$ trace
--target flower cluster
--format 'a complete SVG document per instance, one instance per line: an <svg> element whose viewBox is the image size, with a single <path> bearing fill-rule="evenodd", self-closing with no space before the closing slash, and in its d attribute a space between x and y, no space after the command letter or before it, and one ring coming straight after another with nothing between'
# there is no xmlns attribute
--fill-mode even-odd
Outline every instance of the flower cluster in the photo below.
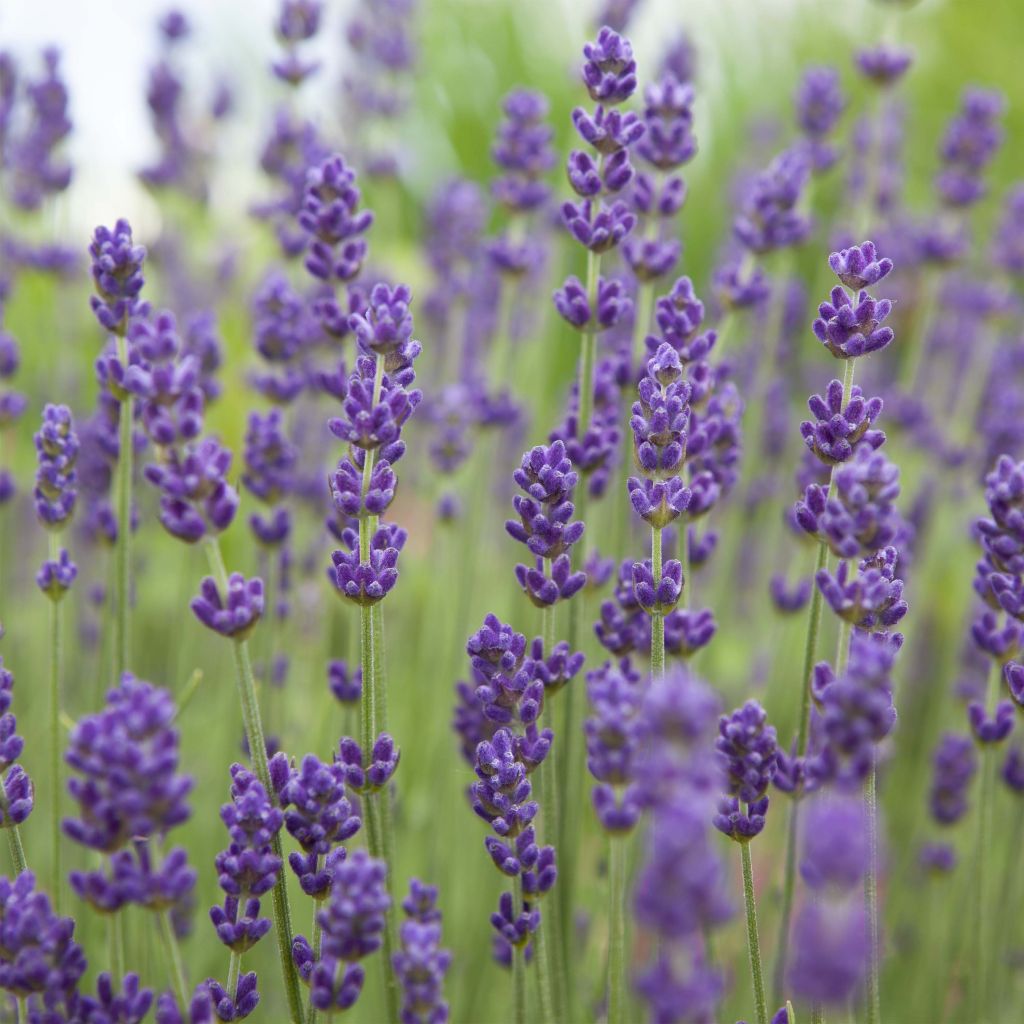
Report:
<svg viewBox="0 0 1024 1024"><path fill-rule="evenodd" d="M409 896L401 904L406 917L400 929L401 949L392 955L392 964L403 993L403 1019L421 1024L444 1024L448 1019L448 1005L443 996L443 981L452 961L452 953L440 947L441 935L441 912L436 906L438 891L436 887L426 885L414 878L410 884Z"/></svg>
<svg viewBox="0 0 1024 1024"><path fill-rule="evenodd" d="M154 862L155 847L170 830L186 821L191 813L186 799L194 783L190 776L179 774L178 732L173 726L175 707L169 692L125 674L119 686L109 691L105 710L80 720L72 731L65 759L75 774L68 781L68 790L78 806L78 817L64 820L64 834L82 845L109 856L110 874L98 870L71 872L70 882L78 896L104 912L113 912L130 902L161 910L181 902L191 893L196 877L180 847L170 850L159 865Z"/></svg>
<svg viewBox="0 0 1024 1024"><path fill-rule="evenodd" d="M767 723L766 711L755 701L749 701L730 715L722 716L719 723L719 735L715 745L724 765L727 795L720 803L714 822L716 828L737 842L746 843L763 830L769 801L766 792L777 770L778 752L775 728Z"/></svg>
<svg viewBox="0 0 1024 1024"><path fill-rule="evenodd" d="M544 607L569 598L581 589L586 579L585 573L571 571L570 548L583 536L584 524L571 518L575 508L572 499L578 478L562 441L557 440L549 446L538 446L523 454L521 466L512 475L524 494L513 497L513 506L520 519L506 521L506 532L525 545L535 560L534 566L516 565L515 574L521 587L535 605Z"/></svg>
<svg viewBox="0 0 1024 1024"><path fill-rule="evenodd" d="M2 792L0 796L0 828L12 828L24 822L32 812L34 804L34 790L32 782L26 771L17 761L23 751L24 739L16 733L17 724L15 716L11 710L13 694L14 677L0 660L0 774L2 778Z"/></svg>

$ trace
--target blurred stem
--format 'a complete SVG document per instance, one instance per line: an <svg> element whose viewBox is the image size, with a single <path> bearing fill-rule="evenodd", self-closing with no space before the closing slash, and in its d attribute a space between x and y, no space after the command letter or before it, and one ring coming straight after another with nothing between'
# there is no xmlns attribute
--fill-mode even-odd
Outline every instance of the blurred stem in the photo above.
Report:
<svg viewBox="0 0 1024 1024"><path fill-rule="evenodd" d="M597 338L596 320L597 316L597 298L601 256L588 249L587 258L587 294L591 312L591 322L581 335L581 352L579 365L577 437L581 442L590 426L593 410L593 388Z"/></svg>
<svg viewBox="0 0 1024 1024"><path fill-rule="evenodd" d="M538 969L538 993L540 1005L540 1018L546 1024L556 1024L564 1018L556 1015L553 1000L554 986L553 979L557 978L558 973L553 961L557 944L559 940L549 925L557 921L558 914L542 915L540 924L535 934L536 946L536 961Z"/></svg>
<svg viewBox="0 0 1024 1024"><path fill-rule="evenodd" d="M835 659L835 671L837 676L841 675L845 672L848 662L851 634L851 623L844 619L840 620L836 654Z"/></svg>
<svg viewBox="0 0 1024 1024"><path fill-rule="evenodd" d="M988 880L989 863L992 846L992 825L996 765L994 744L980 744L980 790L976 868L975 967L973 974L973 1020L980 1022L988 1019L988 969L990 924ZM998 686L999 665L993 658L987 677L984 704L986 716L991 708L994 685Z"/></svg>
<svg viewBox="0 0 1024 1024"><path fill-rule="evenodd" d="M645 338L651 321L654 302L654 281L640 281L638 283L634 322L633 369L638 371L644 364Z"/></svg>
<svg viewBox="0 0 1024 1024"><path fill-rule="evenodd" d="M61 915L63 905L62 882L60 812L62 789L60 718L61 702L62 621L60 595L49 595L50 611L50 674L49 713L49 744L51 784L51 859L50 890L56 914ZM59 531L50 531L48 538L49 560L56 563L59 557Z"/></svg>
<svg viewBox="0 0 1024 1024"><path fill-rule="evenodd" d="M190 997L179 946L177 939L174 933L169 910L161 910L157 912L158 926L165 949L172 981L179 1004L185 1009L190 1005ZM234 999L234 990L229 990L230 997Z"/></svg>
<svg viewBox="0 0 1024 1024"><path fill-rule="evenodd" d="M869 940L868 972L866 986L866 1010L868 1024L880 1024L879 925L877 887L878 851L877 784L876 753L873 747L868 777L865 783L865 798L869 856L865 884L865 903L868 922Z"/></svg>
<svg viewBox="0 0 1024 1024"><path fill-rule="evenodd" d="M125 970L124 932L123 911L118 910L110 913L108 917L108 933L110 968L112 976L116 979L124 978Z"/></svg>
<svg viewBox="0 0 1024 1024"><path fill-rule="evenodd" d="M27 869L27 864L19 828L16 824L11 824L6 828L13 875L16 876Z"/></svg>
<svg viewBox="0 0 1024 1024"><path fill-rule="evenodd" d="M129 664L130 656L131 544L131 518L133 471L133 397L127 393L120 403L119 418L119 454L116 476L116 498L117 532L115 551L116 568L114 601L116 608L114 623L114 679L118 682ZM127 370L128 364L127 339L119 334L116 339L118 359Z"/></svg>
<svg viewBox="0 0 1024 1024"><path fill-rule="evenodd" d="M251 759L257 777L271 799L275 799L275 791L271 782L264 735L250 656L247 641L243 639L231 643L236 672L236 680L244 728ZM272 892L276 938L285 991L292 1024L300 1024L304 1019L296 972L291 953L292 931L286 885L286 872L281 870ZM217 535L212 535L207 540L206 549L211 572L221 593L226 595L228 583L227 574ZM275 832L271 842L273 854L284 862L280 834Z"/></svg>
<svg viewBox="0 0 1024 1024"><path fill-rule="evenodd" d="M749 842L742 842L741 851L749 956L753 985L756 1011L758 1024L768 1024L767 1006L762 969L758 930L755 898Z"/></svg>
<svg viewBox="0 0 1024 1024"><path fill-rule="evenodd" d="M19 1024L27 1024L28 1020L29 1020L27 1006L27 997L21 996L16 997L17 1017L16 1019Z"/></svg>
<svg viewBox="0 0 1024 1024"><path fill-rule="evenodd" d="M789 810L784 875L784 884L775 963L773 974L773 993L772 1006L778 1005L783 994L788 956L788 945L793 902L796 870L796 850L798 833L800 801L798 794L793 794Z"/></svg>
<svg viewBox="0 0 1024 1024"><path fill-rule="evenodd" d="M526 1003L526 979L525 944L512 946L513 1024L526 1024L527 1020ZM522 911L523 905L521 874L513 877L513 913L517 919Z"/></svg>
<svg viewBox="0 0 1024 1024"><path fill-rule="evenodd" d="M679 559L681 564L683 585L680 597L680 605L684 610L691 606L691 600L693 596L693 585L691 577L689 531L689 523L684 519L677 532L679 540Z"/></svg>
<svg viewBox="0 0 1024 1024"><path fill-rule="evenodd" d="M609 839L609 944L608 967L608 1024L620 1024L624 1021L626 988L625 921L625 907L626 845L624 836L612 835Z"/></svg>
<svg viewBox="0 0 1024 1024"><path fill-rule="evenodd" d="M652 678L657 679L663 678L665 673L665 653L664 620L663 613L659 610L654 610L652 615L651 666ZM651 535L652 570L655 592L658 588L662 577L662 528L652 526Z"/></svg>
<svg viewBox="0 0 1024 1024"><path fill-rule="evenodd" d="M913 393L918 384L928 342L937 313L939 287L941 280L941 272L933 268L926 266L924 270L914 314L912 329L908 332L912 341L909 346L905 343L906 354L903 362L900 383L900 389L906 393Z"/></svg>

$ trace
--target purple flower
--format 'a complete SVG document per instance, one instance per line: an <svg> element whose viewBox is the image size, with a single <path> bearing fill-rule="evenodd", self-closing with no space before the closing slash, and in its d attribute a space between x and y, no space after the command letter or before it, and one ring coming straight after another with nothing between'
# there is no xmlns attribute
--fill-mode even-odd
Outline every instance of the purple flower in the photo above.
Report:
<svg viewBox="0 0 1024 1024"><path fill-rule="evenodd" d="M684 582L682 576L682 565L677 559L665 561L659 581L655 581L651 559L641 562L634 562L632 568L632 580L637 603L647 612L665 615L674 609L681 595Z"/></svg>
<svg viewBox="0 0 1024 1024"><path fill-rule="evenodd" d="M893 270L893 261L887 257L878 258L874 242L866 241L858 245L832 253L829 258L829 266L844 285L855 292L876 284Z"/></svg>
<svg viewBox="0 0 1024 1024"><path fill-rule="evenodd" d="M332 566L327 569L328 577L341 597L361 605L373 604L383 599L394 587L399 576L397 566L400 548L404 542L404 533L390 526L384 526L376 531L370 541L369 559L365 562L361 561L357 536L351 537L352 546L348 552L337 550L332 553Z"/></svg>
<svg viewBox="0 0 1024 1024"><path fill-rule="evenodd" d="M1015 714L1014 703L1004 700L997 703L993 716L989 716L983 703L973 700L968 706L968 719L973 736L978 744L983 745L997 744L1005 740L1014 727Z"/></svg>
<svg viewBox="0 0 1024 1024"><path fill-rule="evenodd" d="M382 733L377 736L367 760L357 742L349 737L342 738L336 763L343 770L346 787L359 794L376 792L388 785L396 770L400 759L400 751L394 744L393 738L387 733Z"/></svg>
<svg viewBox="0 0 1024 1024"><path fill-rule="evenodd" d="M73 584L78 572L77 566L71 560L67 550L62 548L57 560L48 560L43 563L36 576L36 582L39 589L54 601L61 600Z"/></svg>
<svg viewBox="0 0 1024 1024"><path fill-rule="evenodd" d="M448 1006L443 997L443 982L452 960L451 952L440 947L441 935L441 914L435 907L437 889L425 886L414 878L410 886L410 896L402 905L407 917L400 929L401 949L392 954L392 964L403 993L403 1020L421 1022L425 1024L444 1024L448 1019Z"/></svg>
<svg viewBox="0 0 1024 1024"><path fill-rule="evenodd" d="M12 673L4 667L0 657L0 772L4 773L2 786L3 792L0 802L0 826L7 827L20 824L28 818L34 806L34 790L31 780L21 765L15 763L22 752L24 744L23 738L16 731L17 725L15 716L11 710L14 680Z"/></svg>
<svg viewBox="0 0 1024 1024"><path fill-rule="evenodd" d="M593 791L593 803L602 827L612 833L627 833L637 824L640 812L637 789L634 784L635 763L642 749L644 724L640 714L643 702L644 682L639 673L634 670L626 658L617 664L608 661L602 668L587 674L587 690L591 714L584 724L587 746L587 766L599 784Z"/></svg>
<svg viewBox="0 0 1024 1024"><path fill-rule="evenodd" d="M310 754L305 756L298 768L293 767L278 793L279 802L284 811L284 825L306 854L317 858L326 856L336 843L344 842L359 830L362 821L353 814L351 805L345 794L346 772L344 766L337 763L327 764ZM300 878L305 874L305 859L294 853L289 862Z"/></svg>
<svg viewBox="0 0 1024 1024"><path fill-rule="evenodd" d="M387 891L387 865L359 849L336 866L328 900L324 908L317 913L323 932L323 951L326 956L351 963L365 957L380 947L385 923L385 915L392 902Z"/></svg>
<svg viewBox="0 0 1024 1024"><path fill-rule="evenodd" d="M357 276L366 257L367 245L363 236L373 222L372 211L358 209L361 196L355 181L355 174L340 155L334 154L308 170L302 206L298 216L299 225L310 236L305 265L310 274L321 280L347 282Z"/></svg>
<svg viewBox="0 0 1024 1024"><path fill-rule="evenodd" d="M792 939L793 953L789 971L789 982L794 993L805 999L831 1006L843 1006L862 985L867 963L868 935L863 899L850 898L825 902L807 901L798 912L794 921Z"/></svg>
<svg viewBox="0 0 1024 1024"><path fill-rule="evenodd" d="M834 576L824 569L817 573L816 582L825 599L836 615L863 630L887 629L897 624L907 612L907 603L902 599L903 581L894 576L899 552L891 546L881 550L871 557L862 561L856 577L849 580L849 561L841 562Z"/></svg>
<svg viewBox="0 0 1024 1024"><path fill-rule="evenodd" d="M723 715L719 722L719 734L715 745L727 773L726 791L730 796L737 797L745 803L752 804L764 795L777 767L777 745L775 728L767 723L766 711L755 701L749 701L730 715Z"/></svg>
<svg viewBox="0 0 1024 1024"><path fill-rule="evenodd" d="M521 910L515 907L512 894L504 891L500 897L498 911L491 914L491 924L500 939L512 947L524 947L529 940L530 935L535 932L540 923L540 913L535 909L528 909L531 905L525 902Z"/></svg>
<svg viewBox="0 0 1024 1024"><path fill-rule="evenodd" d="M736 842L747 843L762 832L766 822L766 815L769 804L769 798L764 796L759 799L745 804L745 810L737 797L723 798L718 805L718 811L712 819L714 826L721 832Z"/></svg>
<svg viewBox="0 0 1024 1024"><path fill-rule="evenodd" d="M736 238L745 248L759 254L798 244L806 238L811 228L810 218L799 209L799 203L810 174L810 164L806 154L800 147L782 151L752 182L733 225L733 232Z"/></svg>
<svg viewBox="0 0 1024 1024"><path fill-rule="evenodd" d="M237 763L232 767L232 803L221 806L221 817L229 832L230 844L215 860L219 883L225 894L224 904L214 906L210 912L211 921L221 942L234 951L241 953L251 948L270 928L270 919L260 916L260 897L275 886L282 861L272 852L271 841L281 828L283 817L255 776Z"/></svg>
<svg viewBox="0 0 1024 1024"><path fill-rule="evenodd" d="M56 1014L60 1010L70 1011L74 1004L78 983L87 968L82 948L73 939L75 922L70 918L61 918L54 913L47 895L35 889L35 876L27 869L12 880L6 877L0 878L0 918L3 934L3 956L0 960L0 988L21 998L38 994L46 1002L32 1001L33 1010L44 1006Z"/></svg>
<svg viewBox="0 0 1024 1024"><path fill-rule="evenodd" d="M34 438L38 459L34 496L37 516L46 529L61 530L73 515L77 493L75 465L79 450L79 439L74 430L70 411L67 407L47 404L44 410L41 426Z"/></svg>
<svg viewBox="0 0 1024 1024"><path fill-rule="evenodd" d="M112 230L102 226L96 228L89 249L92 260L92 273L96 294L90 300L93 311L102 326L113 333L124 335L130 318L135 312L144 280L142 269L146 254L145 248L134 244L130 225L125 219L119 219Z"/></svg>
<svg viewBox="0 0 1024 1024"><path fill-rule="evenodd" d="M847 461L858 444L863 443L875 450L885 442L885 435L882 431L870 428L882 410L882 400L878 398L865 399L860 386L853 386L849 400L844 407L842 382L834 379L829 384L824 395L812 395L807 404L815 420L801 422L801 433L807 446L822 462L831 465Z"/></svg>
<svg viewBox="0 0 1024 1024"><path fill-rule="evenodd" d="M863 75L871 81L882 86L890 86L899 80L908 69L913 59L910 51L880 43L875 48L860 50L856 55L856 64Z"/></svg>
<svg viewBox="0 0 1024 1024"><path fill-rule="evenodd" d="M547 99L542 93L526 89L516 89L506 94L502 105L504 120L499 124L491 151L494 161L504 172L493 182L492 191L496 200L514 212L524 212L536 209L544 204L550 195L550 187L543 181L544 175L555 165L555 155L551 146L552 130L546 122L549 107Z"/></svg>
<svg viewBox="0 0 1024 1024"><path fill-rule="evenodd" d="M967 809L967 794L970 783L977 769L977 756L974 745L968 737L947 732L942 737L933 757L934 772L929 798L933 817L942 825L952 825L964 816Z"/></svg>
<svg viewBox="0 0 1024 1024"><path fill-rule="evenodd" d="M664 624L666 655L688 658L707 645L714 636L717 628L713 614L710 609L690 610L677 608L665 615ZM649 647L650 638L648 633L646 642Z"/></svg>
<svg viewBox="0 0 1024 1024"><path fill-rule="evenodd" d="M839 75L836 69L825 66L809 67L803 75L796 96L797 119L801 131L812 143L821 144L833 131L847 104L847 99L842 90ZM816 163L815 170L827 169Z"/></svg>
<svg viewBox="0 0 1024 1024"><path fill-rule="evenodd" d="M943 202L952 207L963 207L975 203L985 195L986 187L981 176L1001 145L1004 137L1004 130L997 120L1005 111L1006 97L1000 91L969 88L963 92L960 112L952 119L942 140L939 151L943 166L936 179L937 190Z"/></svg>
<svg viewBox="0 0 1024 1024"><path fill-rule="evenodd" d="M633 432L636 462L646 476L663 479L677 475L686 452L687 436L690 415L689 402L692 389L687 381L680 379L682 370L678 354L669 344L663 344L648 365L648 373L639 384L639 400L633 404L630 425Z"/></svg>
<svg viewBox="0 0 1024 1024"><path fill-rule="evenodd" d="M615 278L600 277L598 282L597 297L596 322L592 327L591 322L593 315L585 288L576 276L569 276L562 287L554 293L555 308L566 322L577 329L606 329L614 326L630 315L633 305L632 300L627 296L622 282Z"/></svg>
<svg viewBox="0 0 1024 1024"><path fill-rule="evenodd" d="M769 586L773 603L778 611L784 614L792 614L800 611L807 603L811 595L813 584L812 580L805 578L798 579L790 589L784 577L779 574L774 574L771 579Z"/></svg>
<svg viewBox="0 0 1024 1024"><path fill-rule="evenodd" d="M247 581L240 573L232 573L227 582L226 594L222 597L216 581L211 577L204 577L200 587L200 594L190 602L192 610L202 624L223 636L239 641L244 640L251 632L264 612L264 594L262 581L257 576Z"/></svg>
<svg viewBox="0 0 1024 1024"><path fill-rule="evenodd" d="M351 671L344 660L333 660L328 663L327 677L329 689L335 698L344 706L358 704L360 700L362 691L362 671L360 666Z"/></svg>
<svg viewBox="0 0 1024 1024"><path fill-rule="evenodd" d="M582 69L582 78L590 96L595 102L610 105L622 103L632 95L637 85L636 66L630 41L606 26L601 28L595 40L584 45L583 52L585 60Z"/></svg>
<svg viewBox="0 0 1024 1024"><path fill-rule="evenodd" d="M97 977L97 997L87 996L81 997L80 1010L84 1024L142 1024L153 1004L154 994L151 989L141 988L138 974L129 973L124 976L119 993L115 987L114 980L109 973L103 972Z"/></svg>

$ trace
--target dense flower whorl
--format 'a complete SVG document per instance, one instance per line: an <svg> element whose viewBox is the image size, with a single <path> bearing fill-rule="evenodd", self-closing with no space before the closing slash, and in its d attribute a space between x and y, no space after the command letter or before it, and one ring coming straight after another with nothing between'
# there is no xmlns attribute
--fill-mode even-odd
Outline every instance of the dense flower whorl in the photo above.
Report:
<svg viewBox="0 0 1024 1024"><path fill-rule="evenodd" d="M366 256L367 244L363 236L373 222L372 211L359 209L361 194L355 183L355 173L340 155L334 154L308 170L302 207L298 215L299 224L309 237L305 266L309 273L322 280L348 282L358 275Z"/></svg>
<svg viewBox="0 0 1024 1024"><path fill-rule="evenodd" d="M323 931L323 951L325 956L347 962L354 962L376 951L381 945L386 913L391 904L387 889L387 866L383 861L372 858L365 850L355 850L346 860L336 864L327 902L318 915Z"/></svg>
<svg viewBox="0 0 1024 1024"><path fill-rule="evenodd" d="M641 813L635 777L637 761L640 755L644 736L644 721L640 713L646 688L644 679L630 664L627 658L616 664L610 662L587 675L587 690L591 713L584 725L587 746L588 768L599 784L593 789L593 804L602 828L611 833L628 833L636 824Z"/></svg>
<svg viewBox="0 0 1024 1024"><path fill-rule="evenodd" d="M139 295L144 283L143 266L146 256L146 248L134 244L130 225L127 220L119 219L112 230L102 226L96 228L89 249L92 260L91 270L96 293L90 300L93 311L101 325L107 330L122 335L126 332L129 320L137 308Z"/></svg>
<svg viewBox="0 0 1024 1024"><path fill-rule="evenodd" d="M35 888L35 876L26 869L14 879L0 877L0 989L20 998L30 997L29 1009L39 1020L64 1019L58 1012L73 1010L78 983L86 968L85 956L73 937L75 924L72 919L59 917L54 913L47 895ZM52 1013L43 1013L44 1006Z"/></svg>
<svg viewBox="0 0 1024 1024"><path fill-rule="evenodd" d="M860 386L852 386L849 400L844 405L842 382L834 378L828 385L824 395L812 395L807 404L815 420L801 422L801 433L807 447L823 462L829 465L845 462L852 457L854 449L861 442L874 449L881 446L885 440L885 434L872 426L882 410L882 399L877 397L866 399Z"/></svg>
<svg viewBox="0 0 1024 1024"><path fill-rule="evenodd" d="M758 702L751 700L729 715L723 715L719 722L719 733L715 746L724 767L726 799L721 802L713 823L718 829L738 842L747 842L762 831L768 804L767 789L777 769L778 751L775 728L767 723L767 714Z"/></svg>
<svg viewBox="0 0 1024 1024"><path fill-rule="evenodd" d="M224 904L211 907L210 918L219 939L231 950L241 953L251 948L271 927L270 919L260 916L260 897L275 886L282 861L272 852L271 841L283 824L283 816L254 775L238 763L231 766L232 783L231 792L232 802L221 807L221 817L229 833L230 845L215 858L219 884L225 894Z"/></svg>
<svg viewBox="0 0 1024 1024"><path fill-rule="evenodd" d="M648 375L643 378L638 386L639 400L633 404L630 424L633 434L635 462L645 476L662 479L678 476L686 453L687 437L690 415L689 402L692 391L690 383L682 378L682 366L677 352L667 343L660 346L656 355L648 363Z"/></svg>
<svg viewBox="0 0 1024 1024"><path fill-rule="evenodd" d="M232 573L227 581L226 593L222 595L216 581L211 577L205 577L201 583L199 595L192 600L191 607L198 620L208 628L221 635L237 641L244 640L252 631L264 612L264 590L262 581L257 577L247 580L239 573Z"/></svg>
<svg viewBox="0 0 1024 1024"><path fill-rule="evenodd" d="M633 94L637 86L636 66L630 41L605 25L600 30L595 40L584 45L583 52L585 60L582 69L582 79L593 101L611 106L623 102Z"/></svg>
<svg viewBox="0 0 1024 1024"><path fill-rule="evenodd" d="M403 993L402 1020L408 1024L446 1024L449 1012L448 1005L443 996L444 977L452 962L451 952L440 947L441 935L441 913L436 907L437 887L425 886L416 879L411 880L409 897L401 904L406 916L399 933L401 949L392 954L392 964Z"/></svg>
<svg viewBox="0 0 1024 1024"><path fill-rule="evenodd" d="M79 439L74 429L70 410L65 406L46 404L41 425L34 437L38 460L34 497L37 516L42 524L49 529L60 530L68 523L74 511L77 493L75 465L79 450Z"/></svg>

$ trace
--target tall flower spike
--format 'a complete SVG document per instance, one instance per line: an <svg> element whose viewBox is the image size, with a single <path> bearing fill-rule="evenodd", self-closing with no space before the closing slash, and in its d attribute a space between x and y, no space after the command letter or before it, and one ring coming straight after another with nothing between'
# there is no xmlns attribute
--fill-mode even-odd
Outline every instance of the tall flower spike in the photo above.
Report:
<svg viewBox="0 0 1024 1024"><path fill-rule="evenodd" d="M125 219L119 219L112 230L102 226L96 228L89 250L92 260L92 273L96 294L90 301L93 310L102 327L115 334L125 334L129 319L136 310L144 279L142 270L146 254L145 248L134 244L130 225Z"/></svg>

